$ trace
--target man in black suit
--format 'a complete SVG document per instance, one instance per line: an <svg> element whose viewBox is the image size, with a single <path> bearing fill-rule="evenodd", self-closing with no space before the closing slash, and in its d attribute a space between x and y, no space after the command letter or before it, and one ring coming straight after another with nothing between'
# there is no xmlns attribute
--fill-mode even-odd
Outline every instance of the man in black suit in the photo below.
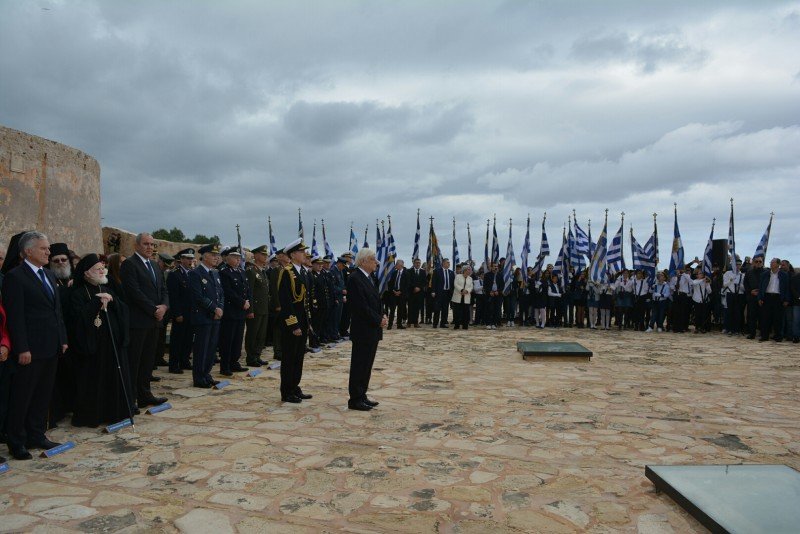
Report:
<svg viewBox="0 0 800 534"><path fill-rule="evenodd" d="M58 357L67 351L67 338L60 297L55 276L43 267L48 264L50 252L48 239L44 234L33 231L25 234L19 239L19 249L24 257L23 262L5 275L3 289L4 304L8 318L8 327L16 369L11 385L11 401L7 424L9 452L18 460L32 459L29 448L49 449L59 445L47 439L45 435L48 408L50 404L56 373Z"/></svg>
<svg viewBox="0 0 800 534"><path fill-rule="evenodd" d="M155 244L153 237L147 233L139 233L135 240L135 254L125 260L120 266L120 275L127 302L130 309L130 333L129 356L131 380L137 395L139 408L143 408L149 405L157 405L167 402L166 398L153 396L150 387L150 378L155 356L160 324L168 309L168 295L161 269L151 259Z"/></svg>
<svg viewBox="0 0 800 534"><path fill-rule="evenodd" d="M403 260L397 260L395 264L395 269L391 275L387 285L387 291L389 295L389 310L388 329L391 329L394 321L395 314L397 314L397 329L405 329L404 324L406 320L408 295L410 284L410 272L404 268L404 264Z"/></svg>
<svg viewBox="0 0 800 534"><path fill-rule="evenodd" d="M361 248L356 257L356 267L348 279L347 286L351 315L350 338L352 342L349 382L349 395L348 408L353 410L368 411L379 404L366 397L378 343L382 338L382 328L388 325L388 318L382 314L380 298L377 287L372 280L372 273L378 269L378 263L374 251L368 248Z"/></svg>
<svg viewBox="0 0 800 534"><path fill-rule="evenodd" d="M408 295L408 301L409 313L408 324L414 326L414 328L419 328L419 319L420 315L423 311L425 287L426 287L427 277L425 270L421 268L421 261L418 257L413 259L413 268L409 270Z"/></svg>
<svg viewBox="0 0 800 534"><path fill-rule="evenodd" d="M448 328L448 322L449 304L453 294L453 286L455 279L455 273L449 268L450 264L449 259L444 259L441 267L434 270L434 273L432 286L433 290L431 295L434 299L433 327L439 326L443 328Z"/></svg>

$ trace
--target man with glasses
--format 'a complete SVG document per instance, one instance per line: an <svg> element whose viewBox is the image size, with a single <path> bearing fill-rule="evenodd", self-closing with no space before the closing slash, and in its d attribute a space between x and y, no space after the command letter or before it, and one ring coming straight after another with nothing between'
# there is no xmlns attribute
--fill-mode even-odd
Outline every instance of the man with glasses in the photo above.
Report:
<svg viewBox="0 0 800 534"><path fill-rule="evenodd" d="M761 313L758 300L761 278L764 269L763 265L764 259L763 255L752 258L752 265L747 271L745 275L746 312L748 339L755 339L757 330L759 325L759 318Z"/></svg>

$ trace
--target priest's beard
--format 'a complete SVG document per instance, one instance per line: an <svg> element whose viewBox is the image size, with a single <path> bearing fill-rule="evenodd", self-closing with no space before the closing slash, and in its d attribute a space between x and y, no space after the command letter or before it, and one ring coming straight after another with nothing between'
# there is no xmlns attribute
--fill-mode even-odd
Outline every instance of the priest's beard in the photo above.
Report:
<svg viewBox="0 0 800 534"><path fill-rule="evenodd" d="M64 281L69 279L71 275L71 266L68 261L67 263L55 263L51 264L50 268L53 273L58 280Z"/></svg>
<svg viewBox="0 0 800 534"><path fill-rule="evenodd" d="M108 285L108 279L106 275L98 276L92 275L87 273L87 279L91 284L95 286L104 285Z"/></svg>

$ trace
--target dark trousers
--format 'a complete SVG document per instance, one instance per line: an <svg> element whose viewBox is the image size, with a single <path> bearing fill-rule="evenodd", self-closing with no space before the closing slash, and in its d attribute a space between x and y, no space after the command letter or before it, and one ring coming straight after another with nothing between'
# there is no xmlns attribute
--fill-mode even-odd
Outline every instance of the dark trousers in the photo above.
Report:
<svg viewBox="0 0 800 534"><path fill-rule="evenodd" d="M348 389L351 403L363 401L366 397L379 340L358 341L353 341L351 352L351 360Z"/></svg>
<svg viewBox="0 0 800 534"><path fill-rule="evenodd" d="M339 330L340 336L344 336L349 335L350 321L350 314L349 305L346 303L344 303L342 309L341 318L339 326Z"/></svg>
<svg viewBox="0 0 800 534"><path fill-rule="evenodd" d="M219 336L220 368L221 372L230 372L232 369L240 366L239 361L241 353L245 323L245 320L226 320L222 319Z"/></svg>
<svg viewBox="0 0 800 534"><path fill-rule="evenodd" d="M270 310L270 312L268 316L267 331L266 335L265 346L270 346L274 344L273 335L276 322L277 311Z"/></svg>
<svg viewBox="0 0 800 534"><path fill-rule="evenodd" d="M657 301L653 301L651 319L649 324L651 328L663 328L663 324L667 302L666 300L659 300Z"/></svg>
<svg viewBox="0 0 800 534"><path fill-rule="evenodd" d="M302 378L302 374L307 337L305 333L299 336L293 334L291 329L283 328L280 333L282 350L280 374L281 379L280 384L280 390L282 398L298 393L300 389L299 385Z"/></svg>
<svg viewBox="0 0 800 534"><path fill-rule="evenodd" d="M11 399L7 427L9 446L19 447L28 444L38 444L44 441L47 422L48 411L55 380L58 358L54 356L46 359L33 359L29 365L14 364L16 368L11 387ZM149 379L149 367L146 375Z"/></svg>
<svg viewBox="0 0 800 534"><path fill-rule="evenodd" d="M774 329L774 337L780 339L784 313L784 307L779 294L766 293L763 304L761 307L761 339L765 340L769 338L770 331Z"/></svg>
<svg viewBox="0 0 800 534"><path fill-rule="evenodd" d="M459 328L468 329L470 321L470 304L453 303L453 308L454 322L455 328Z"/></svg>
<svg viewBox="0 0 800 534"><path fill-rule="evenodd" d="M408 324L419 325L419 317L422 310L423 300L423 292L413 293L413 287L408 298Z"/></svg>
<svg viewBox="0 0 800 534"><path fill-rule="evenodd" d="M192 349L193 335L193 329L188 323L186 318L184 317L183 321L179 323L173 320L170 335L169 362L169 369L173 371L179 370L190 365L190 354Z"/></svg>
<svg viewBox="0 0 800 534"><path fill-rule="evenodd" d="M742 307L744 296L739 294L731 293L727 293L726 298L727 312L725 318L725 329L730 333L740 333L742 327L741 323L742 311Z"/></svg>
<svg viewBox="0 0 800 534"><path fill-rule="evenodd" d="M216 320L207 325L198 325L194 327L194 338L192 368L193 381L194 385L199 385L212 384L211 370L214 364L216 350L218 345L218 338L220 326L220 321Z"/></svg>
<svg viewBox="0 0 800 534"><path fill-rule="evenodd" d="M632 315L632 319L635 330L645 330L645 314L648 304L648 302L644 296L636 296L634 299L634 303Z"/></svg>
<svg viewBox="0 0 800 534"><path fill-rule="evenodd" d="M258 365L261 353L266 345L266 339L268 328L268 320L269 318L267 314L255 314L253 318L246 320L245 346L246 356L246 360L248 364Z"/></svg>
<svg viewBox="0 0 800 534"><path fill-rule="evenodd" d="M433 315L433 325L446 326L448 323L449 309L449 305L452 294L452 289L436 294Z"/></svg>
<svg viewBox="0 0 800 534"><path fill-rule="evenodd" d="M430 292L426 292L425 297L425 307L424 314L426 324L430 324L436 307L435 300L431 295Z"/></svg>
<svg viewBox="0 0 800 534"><path fill-rule="evenodd" d="M397 315L397 323L398 327L403 326L406 320L407 310L406 296L399 296L391 295L391 302L389 310L388 325L392 327L396 313Z"/></svg>
<svg viewBox="0 0 800 534"><path fill-rule="evenodd" d="M326 337L331 341L337 341L340 337L339 326L341 322L341 317L343 309L343 303L339 302L328 309L328 317Z"/></svg>
<svg viewBox="0 0 800 534"><path fill-rule="evenodd" d="M672 309L672 322L671 324L673 332L683 332L688 329L689 309L689 299L688 295L681 293L677 293L675 296L675 300Z"/></svg>
<svg viewBox="0 0 800 534"><path fill-rule="evenodd" d="M704 331L708 331L709 311L709 306L707 302L699 303L695 302L694 305L695 332Z"/></svg>
<svg viewBox="0 0 800 534"><path fill-rule="evenodd" d="M499 322L501 316L502 296L495 296L485 295L484 314L484 321L487 326L496 326Z"/></svg>
<svg viewBox="0 0 800 534"><path fill-rule="evenodd" d="M12 376L14 371L15 364L7 360L4 362L0 362L0 436L5 436L7 433L7 424L10 405Z"/></svg>
<svg viewBox="0 0 800 534"><path fill-rule="evenodd" d="M129 358L131 380L135 389L136 397L140 402L145 400L152 396L150 388L150 379L154 361L159 332L159 328L154 327L145 329L135 328L130 329Z"/></svg>
<svg viewBox="0 0 800 534"><path fill-rule="evenodd" d="M747 328L749 335L754 337L758 329L762 313L761 307L759 305L757 296L749 295L746 296L747 314Z"/></svg>
<svg viewBox="0 0 800 534"><path fill-rule="evenodd" d="M159 364L157 363L163 361L165 353L167 348L166 335L166 323L163 321L158 329L157 340L154 357L153 364L153 369L157 368Z"/></svg>

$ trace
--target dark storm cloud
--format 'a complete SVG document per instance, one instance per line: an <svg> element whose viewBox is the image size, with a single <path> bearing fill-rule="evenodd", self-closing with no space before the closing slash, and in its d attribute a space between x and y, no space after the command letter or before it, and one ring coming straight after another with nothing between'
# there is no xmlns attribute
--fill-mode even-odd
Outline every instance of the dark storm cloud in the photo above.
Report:
<svg viewBox="0 0 800 534"><path fill-rule="evenodd" d="M325 218L330 238L338 252L345 248L352 220L361 241L366 224L374 241L374 223L390 214L401 253L410 254L417 207L422 209L423 235L430 214L447 249L454 215L463 255L466 251L465 223L471 222L474 251L481 249L486 217L497 212L503 250L508 217L514 218L515 239L522 242L521 222L529 212L537 225L544 210L551 214L551 241L574 206L582 219L600 220L607 206L613 214L625 210L637 230L651 224L653 210L665 219L677 200L687 247L703 250L710 217L724 218L728 198L736 196L741 240L756 242L771 210L778 212L772 244L776 253L800 250L794 184L800 171L798 64L788 51L798 49L799 2L634 2L558 1L434 2L97 2L85 1L4 2L0 9L0 123L75 146L99 159L102 171L104 223L137 230L179 226L189 233L219 234L231 242L238 222L248 243L264 242L267 216L271 214L279 243L297 232L297 207L302 207L309 240L313 220ZM769 183L753 192L753 182Z"/></svg>

